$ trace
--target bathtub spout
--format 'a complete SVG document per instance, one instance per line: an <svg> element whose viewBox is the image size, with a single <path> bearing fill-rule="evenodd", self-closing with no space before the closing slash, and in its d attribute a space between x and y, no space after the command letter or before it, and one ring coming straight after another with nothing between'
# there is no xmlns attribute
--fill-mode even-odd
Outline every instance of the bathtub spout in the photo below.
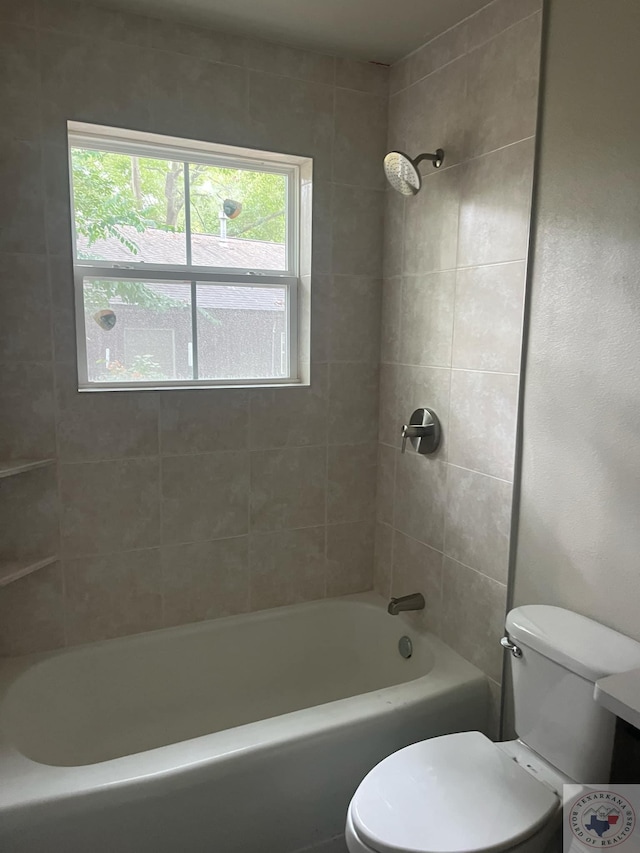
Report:
<svg viewBox="0 0 640 853"><path fill-rule="evenodd" d="M404 611L410 611L421 610L425 608L425 599L421 593L415 593L397 598L391 598L388 607L388 613L395 616Z"/></svg>

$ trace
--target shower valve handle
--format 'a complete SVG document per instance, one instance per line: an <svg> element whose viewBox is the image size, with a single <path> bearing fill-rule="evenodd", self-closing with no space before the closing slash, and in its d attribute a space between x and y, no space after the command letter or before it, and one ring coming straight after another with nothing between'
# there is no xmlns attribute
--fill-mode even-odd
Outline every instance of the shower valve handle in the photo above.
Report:
<svg viewBox="0 0 640 853"><path fill-rule="evenodd" d="M435 453L439 446L441 438L441 426L437 416L433 410L423 407L415 410L412 414L408 424L403 425L401 434L402 438L402 445L401 452L405 453L407 440L409 440L417 453L423 455L427 455Z"/></svg>
<svg viewBox="0 0 640 853"><path fill-rule="evenodd" d="M408 425L404 424L402 428L402 445L401 452L405 454L407 440L411 438L416 439L420 439L434 433L435 428L434 424L424 425Z"/></svg>

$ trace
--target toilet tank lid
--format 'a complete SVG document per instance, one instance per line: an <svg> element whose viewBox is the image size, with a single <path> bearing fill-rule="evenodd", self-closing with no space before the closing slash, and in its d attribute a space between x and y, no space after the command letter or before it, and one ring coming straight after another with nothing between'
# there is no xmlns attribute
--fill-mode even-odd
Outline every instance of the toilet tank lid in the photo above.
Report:
<svg viewBox="0 0 640 853"><path fill-rule="evenodd" d="M511 610L507 615L506 628L510 637L518 643L536 651L569 670L593 682L602 677L640 667L640 644L628 637L595 621L563 608L546 605L526 605Z"/></svg>

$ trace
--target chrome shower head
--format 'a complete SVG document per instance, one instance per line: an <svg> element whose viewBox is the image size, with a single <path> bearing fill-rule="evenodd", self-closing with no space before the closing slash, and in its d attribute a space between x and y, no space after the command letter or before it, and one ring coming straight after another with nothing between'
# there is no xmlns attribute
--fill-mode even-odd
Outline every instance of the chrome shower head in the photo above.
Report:
<svg viewBox="0 0 640 853"><path fill-rule="evenodd" d="M393 189L404 195L409 196L417 194L421 187L422 180L417 166L424 160L430 160L435 168L440 168L444 159L444 153L443 149L437 149L435 154L425 153L414 159L400 151L389 152L384 159L384 168L386 177Z"/></svg>

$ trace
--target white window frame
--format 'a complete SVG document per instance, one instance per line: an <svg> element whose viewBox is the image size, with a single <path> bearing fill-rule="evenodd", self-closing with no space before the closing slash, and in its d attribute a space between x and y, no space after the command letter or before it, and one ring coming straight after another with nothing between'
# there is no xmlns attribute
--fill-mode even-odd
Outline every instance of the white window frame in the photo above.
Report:
<svg viewBox="0 0 640 853"><path fill-rule="evenodd" d="M301 384L298 357L298 297L300 273L301 183L301 168L310 171L311 161L307 158L182 139L70 121L68 127L69 167L75 298L76 329L79 391L85 391L273 386ZM200 163L280 174L287 176L286 245L287 268L283 271L198 266L190 262L188 181L185 195L187 263L183 265L165 265L134 261L123 263L77 258L77 249L71 152L72 147L92 148L97 150L180 161L186 163ZM197 373L197 286L207 283L248 287L271 287L284 288L286 293L286 326L288 338L288 371L285 377L256 378L167 380L104 382L90 382L88 376L84 297L84 280L94 278L121 280L145 280L157 283L178 281L191 284L194 373Z"/></svg>

